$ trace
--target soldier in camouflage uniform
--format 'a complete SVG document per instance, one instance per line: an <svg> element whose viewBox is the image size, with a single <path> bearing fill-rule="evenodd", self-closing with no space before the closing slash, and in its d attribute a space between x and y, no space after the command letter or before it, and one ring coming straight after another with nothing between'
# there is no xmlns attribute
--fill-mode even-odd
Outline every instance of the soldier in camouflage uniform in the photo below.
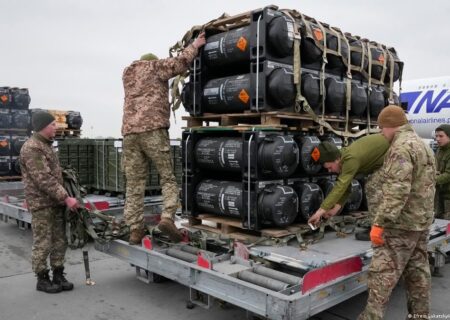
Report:
<svg viewBox="0 0 450 320"><path fill-rule="evenodd" d="M340 150L334 145L326 141L319 145L320 156L319 160L329 172L338 173L337 183L308 222L317 225L322 217L329 218L337 214L345 203L351 191L351 183L355 176L360 174L369 175L368 179L365 186L369 212L369 217L364 225L359 225L366 230L356 233L356 239L369 241L369 232L372 220L379 200L381 183L382 183L378 169L382 166L385 155L389 147L388 141L381 134L373 134L359 139L347 147Z"/></svg>
<svg viewBox="0 0 450 320"><path fill-rule="evenodd" d="M159 59L153 54L143 55L139 61L135 61L123 71L123 81L125 96L122 132L124 137L123 146L123 166L126 178L126 199L124 215L127 223L130 227L130 244L139 244L145 233L143 212L144 206L145 185L148 174L149 160L154 163L160 175L164 207L158 228L175 242L181 241L182 236L174 224L174 216L179 204L178 195L178 188L173 171L172 161L170 157L170 143L168 133L168 129L170 125L170 108L168 98L168 80L173 77L187 70L193 60L197 55L198 49L206 43L204 32L176 58Z"/></svg>
<svg viewBox="0 0 450 320"><path fill-rule="evenodd" d="M436 141L439 146L436 156L437 167L436 192L435 202L436 218L450 220L450 125L444 124L435 129L435 135Z"/></svg>
<svg viewBox="0 0 450 320"><path fill-rule="evenodd" d="M52 148L52 144L56 131L56 123L54 117L49 113L41 111L33 114L32 123L34 133L32 137L25 142L20 153L20 161L22 176L25 187L26 202L32 215L33 246L32 251L32 267L38 278L37 290L52 293L73 289L73 284L67 281L63 273L64 269L65 253L67 246L64 218L65 205L73 210L78 206L77 199L69 197L63 186L62 172L56 155ZM50 264L53 271L53 280L50 280L47 264L48 256L50 260Z"/></svg>
<svg viewBox="0 0 450 320"><path fill-rule="evenodd" d="M429 229L433 219L433 203L435 191L435 163L433 153L429 147L420 139L409 124L403 110L397 106L387 106L379 115L378 122L383 134L391 143L382 168L383 180L382 190L383 196L379 200L379 204L370 235L374 250L368 276L368 284L369 294L367 306L358 319L382 319L390 296L400 278L403 277L407 294L407 308L411 318L428 318L430 298L430 269L428 261L427 248Z"/></svg>

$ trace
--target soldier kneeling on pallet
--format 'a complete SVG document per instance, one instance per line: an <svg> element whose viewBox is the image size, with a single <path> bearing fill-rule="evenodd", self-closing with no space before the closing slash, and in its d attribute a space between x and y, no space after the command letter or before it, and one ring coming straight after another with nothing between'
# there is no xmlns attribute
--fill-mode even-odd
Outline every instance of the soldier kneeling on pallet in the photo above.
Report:
<svg viewBox="0 0 450 320"><path fill-rule="evenodd" d="M56 133L56 125L55 118L48 112L40 111L32 115L32 127L34 132L31 138L24 143L20 153L20 162L27 205L32 215L33 246L32 251L32 267L37 276L37 290L49 293L55 293L65 290L72 290L74 285L65 278L64 273L65 254L67 247L67 242L65 230L64 215L66 207L74 211L79 205L76 199L69 196L63 185L62 171L57 157L51 146ZM50 264L53 271L53 280L50 279L47 264L47 257L50 257Z"/></svg>
<svg viewBox="0 0 450 320"><path fill-rule="evenodd" d="M379 169L383 164L384 158L389 146L389 142L380 134L374 134L358 139L349 146L340 150L333 144L326 141L321 143L318 148L320 152L320 161L326 169L330 172L339 174L336 185L324 200L319 208L311 217L308 222L314 225L319 225L321 217L329 218L339 213L342 207L345 203L351 191L351 183L355 176L361 174L366 175L370 175L365 186L369 213L368 221L358 225L366 230L355 234L357 240L370 241L369 233L372 221L380 194L381 175Z"/></svg>

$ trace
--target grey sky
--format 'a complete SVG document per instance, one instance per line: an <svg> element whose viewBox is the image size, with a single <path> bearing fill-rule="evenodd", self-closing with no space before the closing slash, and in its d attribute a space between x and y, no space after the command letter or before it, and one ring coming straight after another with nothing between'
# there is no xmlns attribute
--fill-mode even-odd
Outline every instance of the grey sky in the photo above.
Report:
<svg viewBox="0 0 450 320"><path fill-rule="evenodd" d="M122 70L132 61L139 58L143 53L152 52L161 57L167 57L169 47L182 37L192 25L202 24L226 12L232 15L271 4L275 4L282 8L294 9L349 32L395 47L405 64L404 80L449 75L450 1L399 1L391 0L363 1L359 0L343 1L330 1L308 0L267 2L263 1L214 0L203 1L97 0L86 1L66 0L0 0L1 25L0 56L0 86L16 86L29 88L32 100L30 107L80 111L84 119L84 137L103 136L119 137L122 113L123 93L121 80ZM179 137L182 111L178 111L176 125L172 121L171 138Z"/></svg>

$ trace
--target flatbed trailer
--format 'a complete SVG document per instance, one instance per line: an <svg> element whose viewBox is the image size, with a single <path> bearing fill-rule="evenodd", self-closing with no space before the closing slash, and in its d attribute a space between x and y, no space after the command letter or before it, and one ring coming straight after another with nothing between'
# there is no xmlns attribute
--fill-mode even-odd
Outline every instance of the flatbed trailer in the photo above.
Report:
<svg viewBox="0 0 450 320"><path fill-rule="evenodd" d="M274 245L255 245L247 247L236 241L234 251L212 249L206 246L206 250L199 250L186 244L168 245L150 237L145 237L141 246L132 246L121 240L115 240L104 243L95 242L95 249L127 262L135 267L137 278L147 283L158 282L164 277L189 287L188 307L199 305L206 308L211 307L214 299L241 307L249 313L270 319L283 320L299 320L306 319L351 298L367 289L367 272L373 251L369 242L357 241L353 235L338 237L335 232L326 232L323 239L302 249L296 244L278 246ZM32 215L23 206L23 186L18 183L0 184L0 217L4 220L15 219L22 224L30 224ZM441 267L445 261L444 253L450 251L450 221L436 219L430 229L430 239L428 245L428 250L434 262L434 266ZM123 208L119 206L105 210L111 214L120 215ZM148 208L155 208L161 205L159 201L148 202ZM112 204L116 199L110 198Z"/></svg>
<svg viewBox="0 0 450 320"><path fill-rule="evenodd" d="M327 232L323 240L308 246L307 250L300 250L298 246L287 245L283 246L254 246L249 249L250 258L225 253L210 257L206 254L199 254L195 261L186 261L174 256L170 251L173 247L160 246L150 238L144 239L143 246L132 246L121 240L115 240L105 244L96 243L95 249L121 259L136 267L137 278L147 283L156 282L162 277L167 278L189 287L189 304L194 304L209 308L214 298L240 307L252 313L269 319L284 320L304 320L367 290L367 274L373 251L369 242L357 241L352 235L339 239L334 232ZM299 282L281 290L268 289L266 282L275 279L272 277L250 279L240 276L243 270L253 272L257 267L261 266L261 262L283 267L286 276L298 276ZM441 253L450 251L449 241L450 237L449 220L436 220L431 228L428 249L436 266L443 266L445 256ZM283 279L283 275L276 274L277 279ZM177 247L182 252L184 244Z"/></svg>
<svg viewBox="0 0 450 320"><path fill-rule="evenodd" d="M31 214L28 210L25 202L24 187L23 182L19 181L14 182L0 182L0 221L8 222L11 219L16 220L19 229L26 229L31 227ZM123 198L103 195L90 194L85 197L85 204L89 206L91 204L95 206L100 210L111 215L118 216L123 215L123 208L125 201ZM158 210L162 203L162 196L157 195L155 196L148 196L144 198L145 207L146 213L151 214Z"/></svg>

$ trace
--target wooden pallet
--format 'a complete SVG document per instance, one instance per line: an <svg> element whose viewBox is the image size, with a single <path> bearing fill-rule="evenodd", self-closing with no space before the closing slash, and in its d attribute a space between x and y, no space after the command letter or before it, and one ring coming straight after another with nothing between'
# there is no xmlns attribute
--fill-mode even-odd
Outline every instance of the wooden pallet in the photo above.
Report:
<svg viewBox="0 0 450 320"><path fill-rule="evenodd" d="M255 113L250 112L227 114L205 114L202 116L193 117L189 116L182 117L182 119L187 121L187 127L192 129L208 127L213 128L217 127L246 130L258 127L262 129L266 128L285 129L300 131L305 131L313 129L318 129L319 125L315 123L310 115L291 112L280 112L273 111L269 112ZM346 121L344 117L338 116L328 116L323 117L334 129L341 130L345 128ZM358 127L363 130L368 127L367 121L359 118L351 118L349 121L349 128ZM374 120L370 127L375 128L377 124Z"/></svg>
<svg viewBox="0 0 450 320"><path fill-rule="evenodd" d="M56 138L58 139L68 137L72 137L77 138L81 136L81 130L69 129L57 129L56 134Z"/></svg>
<svg viewBox="0 0 450 320"><path fill-rule="evenodd" d="M306 224L296 223L284 228L276 227L264 228L259 231L253 231L244 228L240 219L239 219L208 214L201 214L196 217L190 217L187 223L182 224L183 226L195 229L197 229L218 234L223 234L233 239L250 243L258 241L261 237L270 238L283 238L283 237L296 234L305 228ZM357 219L367 217L367 213L362 211L358 211L350 214Z"/></svg>
<svg viewBox="0 0 450 320"><path fill-rule="evenodd" d="M276 228L278 227L260 229L260 231L253 231L244 228L241 221L238 219L228 217L224 217L208 214L201 214L196 217L190 217L188 222L182 225L187 227L206 231L219 234L224 234L231 238L242 241L249 242L254 242L258 240L262 237L273 238L280 238L297 233L306 224L293 224L284 228Z"/></svg>

